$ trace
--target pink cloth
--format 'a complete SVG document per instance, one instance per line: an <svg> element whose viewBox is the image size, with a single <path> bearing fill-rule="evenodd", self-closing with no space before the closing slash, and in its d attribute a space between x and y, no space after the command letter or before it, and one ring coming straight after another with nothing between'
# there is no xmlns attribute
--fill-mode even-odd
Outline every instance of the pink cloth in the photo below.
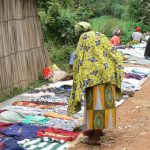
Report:
<svg viewBox="0 0 150 150"><path fill-rule="evenodd" d="M115 35L115 37L114 35L111 39L111 43L115 46L121 45L120 44L120 37Z"/></svg>

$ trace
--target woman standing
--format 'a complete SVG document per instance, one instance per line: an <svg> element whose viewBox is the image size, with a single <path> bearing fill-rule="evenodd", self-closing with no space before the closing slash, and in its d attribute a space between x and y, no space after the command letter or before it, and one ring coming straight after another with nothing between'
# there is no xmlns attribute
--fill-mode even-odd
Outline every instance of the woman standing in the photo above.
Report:
<svg viewBox="0 0 150 150"><path fill-rule="evenodd" d="M82 91L85 90L85 128L84 135L88 137L81 140L88 144L96 144L99 142L102 129L108 128L112 128L116 126L116 112L115 108L116 92L120 92L121 84L123 77L123 66L122 62L123 58L113 47L109 40L105 35L98 32L90 31L90 24L85 22L79 22L75 27L76 35L81 35L79 41L76 51L76 58L73 67L73 84L69 100L68 111L68 115L72 115L81 110L81 103Z"/></svg>
<svg viewBox="0 0 150 150"><path fill-rule="evenodd" d="M148 39L145 51L144 55L146 59L150 59L150 36L149 39Z"/></svg>
<svg viewBox="0 0 150 150"><path fill-rule="evenodd" d="M120 37L121 33L120 29L116 28L118 29L115 29L113 33L113 37L111 39L111 43L115 46L121 45L120 44Z"/></svg>

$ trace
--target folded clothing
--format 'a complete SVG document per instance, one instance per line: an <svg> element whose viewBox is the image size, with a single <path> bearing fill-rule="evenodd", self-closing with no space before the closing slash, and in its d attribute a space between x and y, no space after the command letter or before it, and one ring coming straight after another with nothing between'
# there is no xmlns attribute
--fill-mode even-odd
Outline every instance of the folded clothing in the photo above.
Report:
<svg viewBox="0 0 150 150"><path fill-rule="evenodd" d="M5 128L6 128L10 126L14 124L12 123L8 123L0 122L0 131Z"/></svg>
<svg viewBox="0 0 150 150"><path fill-rule="evenodd" d="M82 126L83 124L76 120L68 120L56 118L50 118L50 120L45 124L44 125L44 126L51 127L58 129L60 129L68 131L73 131L77 128L82 128Z"/></svg>
<svg viewBox="0 0 150 150"><path fill-rule="evenodd" d="M41 116L25 116L22 121L24 124L46 124L49 120L47 117Z"/></svg>
<svg viewBox="0 0 150 150"><path fill-rule="evenodd" d="M39 130L37 131L37 135L40 137L49 137L57 140L64 141L71 141L75 139L79 134L79 132L74 132L62 130L57 129L53 128L46 128L48 129Z"/></svg>
<svg viewBox="0 0 150 150"><path fill-rule="evenodd" d="M46 137L42 137L44 138L37 138L32 140L28 139L25 139L21 141L16 142L20 145L19 146L27 150L63 150L67 148L68 147L70 146L68 144L63 142L64 143L60 143L60 142L56 140L51 140L53 139Z"/></svg>
<svg viewBox="0 0 150 150"><path fill-rule="evenodd" d="M12 137L2 137L4 138L0 138L0 150L26 150L23 148L19 147L19 145L17 143L17 139L16 139Z"/></svg>
<svg viewBox="0 0 150 150"><path fill-rule="evenodd" d="M38 104L33 102L23 101L17 101L19 102L15 102L14 101L13 106L22 106L33 107L37 108L44 109L54 108L56 106L54 105L46 105Z"/></svg>
<svg viewBox="0 0 150 150"><path fill-rule="evenodd" d="M48 113L48 109L41 109L32 107L31 109L31 107L21 106L7 106L1 109L7 109L7 110L21 114L32 115L42 115L46 113L47 111ZM3 113L5 113L4 111Z"/></svg>
<svg viewBox="0 0 150 150"><path fill-rule="evenodd" d="M35 101L40 102L48 102L57 103L61 103L68 104L68 97L63 96L65 97L61 96L42 96L38 98L31 98L30 101L34 101L37 102Z"/></svg>
<svg viewBox="0 0 150 150"><path fill-rule="evenodd" d="M44 116L55 118L59 118L69 120L73 120L73 118L66 115L61 114L53 112L49 112L44 114L46 115Z"/></svg>
<svg viewBox="0 0 150 150"><path fill-rule="evenodd" d="M23 115L19 114L19 113L11 111L5 111L1 113L0 114L1 118L5 121L16 122L17 122L17 123L22 121L23 117Z"/></svg>
<svg viewBox="0 0 150 150"><path fill-rule="evenodd" d="M31 139L33 138L37 138L36 132L41 129L46 129L43 127L31 125L17 124L14 125L12 125L7 128L6 128L1 131L2 133L3 134L7 136L16 137L23 138L27 138Z"/></svg>
<svg viewBox="0 0 150 150"><path fill-rule="evenodd" d="M129 73L125 73L125 78L133 78L139 80L140 80L146 76L143 76L135 74Z"/></svg>

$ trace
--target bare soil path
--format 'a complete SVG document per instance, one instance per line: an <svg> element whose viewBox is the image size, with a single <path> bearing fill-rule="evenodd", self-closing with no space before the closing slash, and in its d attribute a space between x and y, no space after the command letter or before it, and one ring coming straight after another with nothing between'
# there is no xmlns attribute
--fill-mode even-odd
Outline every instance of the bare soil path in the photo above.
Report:
<svg viewBox="0 0 150 150"><path fill-rule="evenodd" d="M150 79L148 79L142 87L141 91L136 92L134 97L130 97L125 103L117 108L117 129L105 130L106 134L102 139L102 145L98 147L99 146L92 146L84 144L79 143L74 147L70 149L73 150L150 150Z"/></svg>

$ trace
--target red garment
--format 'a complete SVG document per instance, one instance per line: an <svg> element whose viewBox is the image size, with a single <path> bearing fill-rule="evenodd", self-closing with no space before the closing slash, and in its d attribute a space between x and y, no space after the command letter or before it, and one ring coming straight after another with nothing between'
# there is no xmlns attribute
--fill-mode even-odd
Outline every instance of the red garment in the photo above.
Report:
<svg viewBox="0 0 150 150"><path fill-rule="evenodd" d="M3 146L3 143L0 143L0 149L2 150Z"/></svg>
<svg viewBox="0 0 150 150"><path fill-rule="evenodd" d="M10 126L14 124L12 123L8 123L0 122L0 131L5 128Z"/></svg>
<svg viewBox="0 0 150 150"><path fill-rule="evenodd" d="M43 70L43 75L44 79L50 79L48 78L52 77L53 73L52 75L52 71L51 67L45 67Z"/></svg>
<svg viewBox="0 0 150 150"><path fill-rule="evenodd" d="M111 43L115 46L121 45L120 44L120 37L115 35L115 37L114 35L111 39Z"/></svg>
<svg viewBox="0 0 150 150"><path fill-rule="evenodd" d="M67 141L71 141L75 139L79 134L79 132L74 132L62 130L57 129L53 128L46 128L48 129L38 130L37 132L37 136L42 137L46 137L44 136L52 138L59 140L62 140L66 142Z"/></svg>
<svg viewBox="0 0 150 150"><path fill-rule="evenodd" d="M142 29L140 27L136 27L136 31L138 32Z"/></svg>

